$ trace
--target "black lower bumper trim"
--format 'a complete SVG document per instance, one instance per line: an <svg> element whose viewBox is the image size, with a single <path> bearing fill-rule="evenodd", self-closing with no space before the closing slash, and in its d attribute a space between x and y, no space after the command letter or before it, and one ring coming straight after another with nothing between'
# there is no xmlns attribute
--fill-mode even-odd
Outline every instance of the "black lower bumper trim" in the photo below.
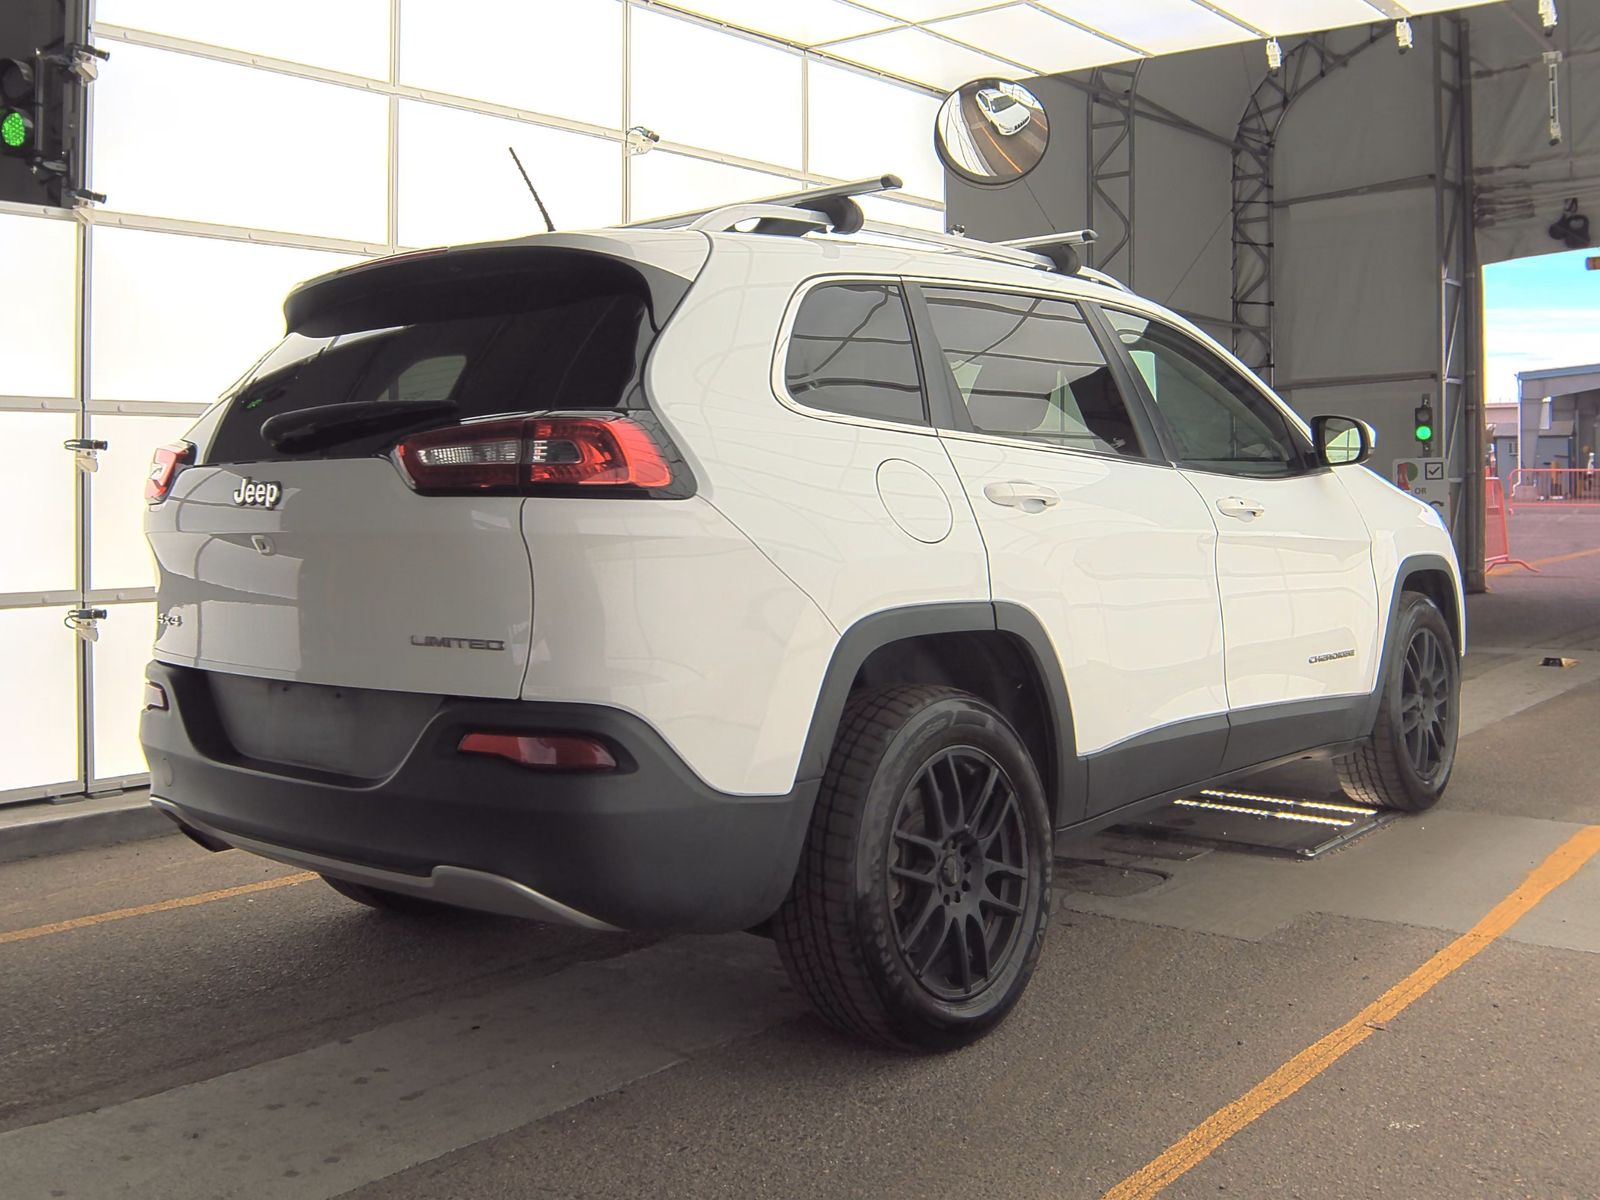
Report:
<svg viewBox="0 0 1600 1200"><path fill-rule="evenodd" d="M717 932L749 928L771 916L789 889L819 783L805 780L784 796L732 796L706 786L648 724L630 714L600 706L444 698L397 769L381 780L346 778L243 758L229 742L208 696L206 672L152 663L148 675L168 690L170 709L144 713L140 734L151 769L153 792L196 827L230 843L249 842L425 880L443 865L509 880L604 924L626 929ZM601 738L623 750L624 770L604 774L535 772L493 757L457 753L462 734L479 730L581 733Z"/></svg>

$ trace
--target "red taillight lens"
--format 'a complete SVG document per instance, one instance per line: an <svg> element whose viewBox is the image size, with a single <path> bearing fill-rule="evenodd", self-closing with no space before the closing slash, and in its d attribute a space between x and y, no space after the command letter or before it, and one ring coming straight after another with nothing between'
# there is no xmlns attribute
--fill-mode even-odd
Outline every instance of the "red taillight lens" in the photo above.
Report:
<svg viewBox="0 0 1600 1200"><path fill-rule="evenodd" d="M581 771L607 771L616 769L618 763L610 750L601 742L583 736L558 734L503 734L478 732L465 735L457 746L460 752L498 756L527 767Z"/></svg>
<svg viewBox="0 0 1600 1200"><path fill-rule="evenodd" d="M672 470L650 432L626 418L532 417L468 423L409 436L395 447L396 460L418 491L538 490L554 486L602 486L655 490L673 484Z"/></svg>
<svg viewBox="0 0 1600 1200"><path fill-rule="evenodd" d="M173 443L155 450L145 488L145 500L150 503L159 502L167 496L178 473L193 461L194 445L187 443Z"/></svg>

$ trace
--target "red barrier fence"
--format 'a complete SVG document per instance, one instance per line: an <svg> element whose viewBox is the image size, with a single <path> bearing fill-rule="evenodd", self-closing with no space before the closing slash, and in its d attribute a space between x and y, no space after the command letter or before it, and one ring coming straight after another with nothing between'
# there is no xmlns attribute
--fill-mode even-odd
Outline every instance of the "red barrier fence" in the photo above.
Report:
<svg viewBox="0 0 1600 1200"><path fill-rule="evenodd" d="M1511 499L1514 503L1561 505L1571 507L1600 507L1600 470L1584 468L1518 468L1511 473Z"/></svg>
<svg viewBox="0 0 1600 1200"><path fill-rule="evenodd" d="M1507 518L1508 506L1506 502L1502 480L1490 474L1485 481L1485 569L1500 565L1511 565L1524 567L1537 573L1537 568L1526 562L1511 556L1510 551Z"/></svg>

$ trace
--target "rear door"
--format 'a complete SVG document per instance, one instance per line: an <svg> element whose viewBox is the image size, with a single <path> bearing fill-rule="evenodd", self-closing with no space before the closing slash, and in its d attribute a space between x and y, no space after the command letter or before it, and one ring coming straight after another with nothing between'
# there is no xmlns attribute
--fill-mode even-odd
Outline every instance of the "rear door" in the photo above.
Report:
<svg viewBox="0 0 1600 1200"><path fill-rule="evenodd" d="M1204 500L1218 532L1217 560L1226 648L1228 696L1237 732L1229 751L1229 766L1258 761L1279 748L1271 737L1256 743L1250 729L1275 720L1294 721L1296 704L1307 717L1311 742L1317 739L1317 704L1371 692L1379 649L1377 603L1368 529L1355 503L1333 471L1317 465L1309 439L1258 384L1186 331L1137 313L1108 308L1103 311L1126 350L1170 441L1184 478Z"/></svg>
<svg viewBox="0 0 1600 1200"><path fill-rule="evenodd" d="M921 287L930 326L948 367L958 428L941 431L988 546L993 599L1027 608L1038 618L1056 647L1070 695L1078 755L1088 758L1091 813L1204 778L1215 772L1226 738L1221 619L1214 569L1215 530L1197 493L1159 455L1142 409L1127 403L1114 371L1076 304L1060 298L927 284Z"/></svg>
<svg viewBox="0 0 1600 1200"><path fill-rule="evenodd" d="M642 360L674 299L674 287L599 254L517 246L463 250L357 268L300 290L287 306L293 330L191 433L194 463L177 473L168 496L150 508L145 526L160 569L156 656L166 662L246 675L361 688L498 697L518 696L528 660L535 587L521 517L526 501L515 486L452 487L453 494L423 494L396 458L397 441L439 427L485 428L490 417L546 411L611 413L642 402L637 386ZM451 455L493 466L500 442L433 447L430 462L452 465ZM286 416L299 434L286 440L265 422Z"/></svg>

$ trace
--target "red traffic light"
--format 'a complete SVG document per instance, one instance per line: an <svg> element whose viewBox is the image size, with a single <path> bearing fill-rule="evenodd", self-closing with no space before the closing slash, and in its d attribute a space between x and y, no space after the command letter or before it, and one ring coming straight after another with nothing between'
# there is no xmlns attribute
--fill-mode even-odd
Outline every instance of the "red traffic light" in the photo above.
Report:
<svg viewBox="0 0 1600 1200"><path fill-rule="evenodd" d="M0 60L0 100L8 106L20 106L32 103L34 93L34 69L32 64L22 59L8 58Z"/></svg>

